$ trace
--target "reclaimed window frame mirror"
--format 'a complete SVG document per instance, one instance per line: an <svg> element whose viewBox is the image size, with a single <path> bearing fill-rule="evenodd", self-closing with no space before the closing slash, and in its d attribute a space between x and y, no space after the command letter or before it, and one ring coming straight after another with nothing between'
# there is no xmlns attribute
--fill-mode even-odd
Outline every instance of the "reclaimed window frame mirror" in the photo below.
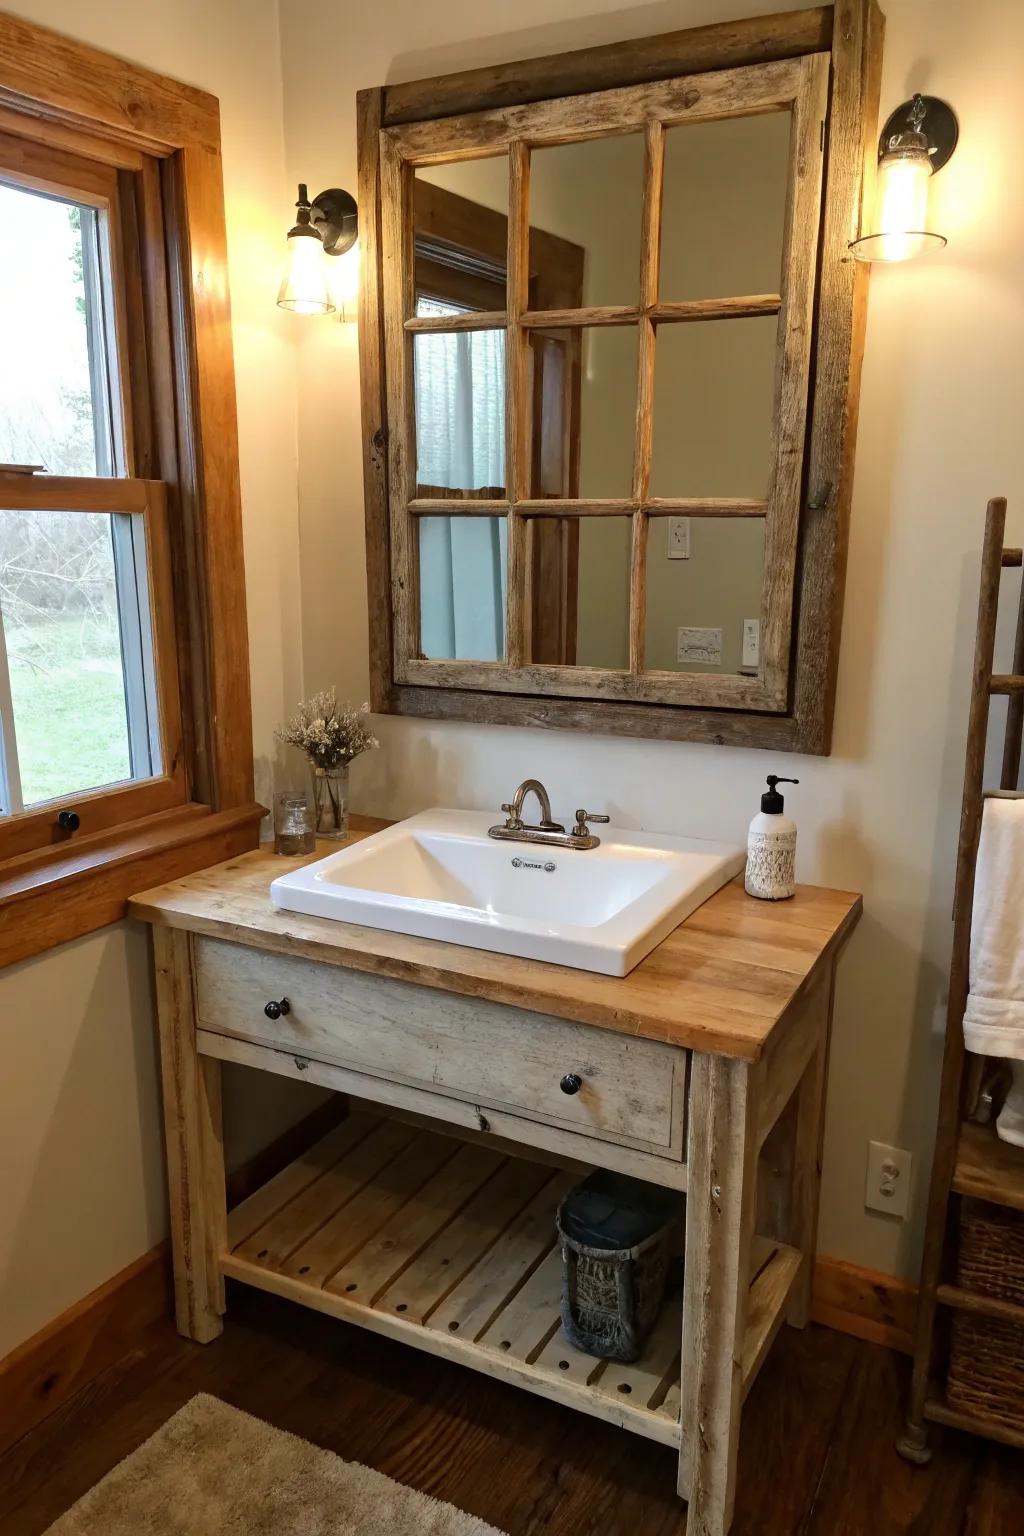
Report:
<svg viewBox="0 0 1024 1536"><path fill-rule="evenodd" d="M866 201L876 128L882 21L874 0L838 0L838 4L433 80L359 93L360 204L363 251L360 322L372 705L381 712L538 725L819 753L830 751L867 273L848 253ZM705 234L696 200L688 220L663 223L667 199L683 195L665 176L673 145L698 125L765 118L788 123L772 291L742 292L728 274L680 297L679 251ZM621 207L608 187L607 241L626 245L635 205L635 277L627 290L583 296L584 249L547 227L531 196L558 146L600 147L628 138L636 176ZM672 667L676 624L695 623L653 562L668 555L666 519L687 519L695 551L717 539L719 561L759 559L760 579L756 664L739 665L739 641L704 665L695 626L697 666ZM621 377L623 406L603 429L619 442L619 485L580 470L581 387L600 348ZM710 337L726 335L736 353L764 326L775 327L758 405L752 407L707 364ZM670 393L687 370L706 394L718 393L720 458L709 475L693 445L704 428L693 394ZM608 566L590 597L591 612L605 615L605 645L583 646L583 551L601 546ZM767 463L759 485L729 437L743 430L753 408ZM457 548L472 585L453 624L440 575ZM465 196L458 171L485 163L499 194L487 208ZM427 414L456 394L474 420L426 425ZM444 472L467 447L436 452L437 438L469 436L470 472ZM667 476L658 455L659 422L679 429ZM745 580L742 612L758 606L758 590ZM466 377L453 387L451 362L459 348ZM685 349L701 327L705 345Z"/></svg>

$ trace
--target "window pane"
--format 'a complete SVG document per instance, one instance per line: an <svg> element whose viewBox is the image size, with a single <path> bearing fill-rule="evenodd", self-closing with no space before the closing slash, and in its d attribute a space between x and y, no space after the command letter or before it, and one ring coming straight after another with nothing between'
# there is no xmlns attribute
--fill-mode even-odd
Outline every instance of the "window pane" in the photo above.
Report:
<svg viewBox="0 0 1024 1536"><path fill-rule="evenodd" d="M631 552L631 518L623 516L579 518L579 551L576 665L620 670L629 666L629 587Z"/></svg>
<svg viewBox="0 0 1024 1536"><path fill-rule="evenodd" d="M151 665L150 629L145 595L137 592L135 572L144 566L131 545L138 519L119 515L0 510L0 598L14 721L4 720L5 735L13 735L24 806L149 775L153 770L149 724L157 715L147 702L146 674Z"/></svg>
<svg viewBox="0 0 1024 1536"><path fill-rule="evenodd" d="M656 497L731 497L761 499L767 495L774 452L772 434L778 321L774 316L659 325L657 332L654 398L651 494Z"/></svg>
<svg viewBox="0 0 1024 1536"><path fill-rule="evenodd" d="M504 310L506 300L508 159L504 156L417 168L413 180L415 295L473 310Z"/></svg>
<svg viewBox="0 0 1024 1536"><path fill-rule="evenodd" d="M583 500L628 497L632 491L638 352L638 334L635 326L588 327L577 333L582 347L580 396L579 495Z"/></svg>
<svg viewBox="0 0 1024 1536"><path fill-rule="evenodd" d="M650 519L647 544L645 669L723 673L756 672L759 659L759 623L761 613L765 525L763 519L659 516Z"/></svg>
<svg viewBox="0 0 1024 1536"><path fill-rule="evenodd" d="M608 305L635 305L638 301L644 157L644 136L635 133L532 149L530 159L529 219L530 223L530 306L536 310Z"/></svg>
<svg viewBox="0 0 1024 1536"><path fill-rule="evenodd" d="M0 183L0 463L41 465L52 474L78 476L114 473L103 308L101 296L99 216L95 210Z"/></svg>
<svg viewBox="0 0 1024 1536"><path fill-rule="evenodd" d="M788 188L791 117L787 111L771 113L681 125L666 131L662 215L660 298L670 301L779 292Z"/></svg>
<svg viewBox="0 0 1024 1536"><path fill-rule="evenodd" d="M505 465L505 332L497 330L415 335L414 343L417 482L419 496L498 498L504 497ZM455 307L420 298L417 305L418 315L440 315L459 312Z"/></svg>
<svg viewBox="0 0 1024 1536"><path fill-rule="evenodd" d="M420 516L415 519L419 549L420 647L423 658L489 661L505 659L505 596L507 577L507 519L502 516Z"/></svg>

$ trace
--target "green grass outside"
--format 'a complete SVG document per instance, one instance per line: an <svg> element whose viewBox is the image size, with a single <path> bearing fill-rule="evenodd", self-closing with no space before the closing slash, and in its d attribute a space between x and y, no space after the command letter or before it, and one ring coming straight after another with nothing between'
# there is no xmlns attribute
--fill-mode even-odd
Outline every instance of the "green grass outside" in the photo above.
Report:
<svg viewBox="0 0 1024 1536"><path fill-rule="evenodd" d="M25 805L101 787L130 777L130 768L123 680L118 637L115 629L86 626L74 621L58 621L38 629L20 627L7 636L18 754Z"/></svg>

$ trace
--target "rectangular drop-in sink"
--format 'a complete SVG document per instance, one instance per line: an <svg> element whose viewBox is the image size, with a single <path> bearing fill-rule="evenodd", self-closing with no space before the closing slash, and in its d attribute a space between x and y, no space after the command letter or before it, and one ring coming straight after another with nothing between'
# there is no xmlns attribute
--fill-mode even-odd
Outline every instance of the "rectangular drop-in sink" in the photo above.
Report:
<svg viewBox="0 0 1024 1536"><path fill-rule="evenodd" d="M270 895L276 908L617 976L625 975L694 910L744 867L741 848L710 841L602 827L600 847L584 851L488 838L494 814L435 809L417 815L273 881Z"/></svg>

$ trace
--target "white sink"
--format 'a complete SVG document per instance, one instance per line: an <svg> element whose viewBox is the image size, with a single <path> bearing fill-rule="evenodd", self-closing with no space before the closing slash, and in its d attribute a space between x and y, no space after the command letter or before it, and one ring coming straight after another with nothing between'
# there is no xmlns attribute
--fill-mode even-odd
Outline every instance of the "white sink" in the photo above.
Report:
<svg viewBox="0 0 1024 1536"><path fill-rule="evenodd" d="M417 815L273 881L270 895L276 908L618 976L626 974L690 913L744 867L742 849L709 841L600 827L601 846L584 851L488 838L495 814L435 809Z"/></svg>

